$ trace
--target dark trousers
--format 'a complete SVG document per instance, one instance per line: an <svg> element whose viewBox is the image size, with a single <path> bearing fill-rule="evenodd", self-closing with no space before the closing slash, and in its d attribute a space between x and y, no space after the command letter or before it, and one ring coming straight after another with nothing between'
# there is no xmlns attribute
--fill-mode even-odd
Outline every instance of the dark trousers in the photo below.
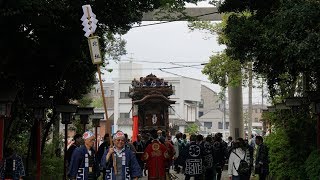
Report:
<svg viewBox="0 0 320 180"><path fill-rule="evenodd" d="M222 170L222 168L218 167L216 169L217 174L217 178L215 179L220 180L221 180Z"/></svg>
<svg viewBox="0 0 320 180"><path fill-rule="evenodd" d="M266 173L263 173L259 174L259 180L266 180L267 174Z"/></svg>
<svg viewBox="0 0 320 180"><path fill-rule="evenodd" d="M248 176L249 175L243 176L234 176L233 174L232 179L233 180L249 180L250 179L250 175Z"/></svg>
<svg viewBox="0 0 320 180"><path fill-rule="evenodd" d="M185 175L185 180L190 180L191 177L194 177L194 180L201 180L201 175Z"/></svg>
<svg viewBox="0 0 320 180"><path fill-rule="evenodd" d="M233 180L241 180L240 176L234 176L233 174L232 179Z"/></svg>

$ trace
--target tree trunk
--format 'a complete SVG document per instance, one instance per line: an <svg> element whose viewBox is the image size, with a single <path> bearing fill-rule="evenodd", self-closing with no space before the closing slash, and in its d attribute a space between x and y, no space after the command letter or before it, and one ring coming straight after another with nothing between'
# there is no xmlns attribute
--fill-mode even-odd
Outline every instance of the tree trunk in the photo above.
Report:
<svg viewBox="0 0 320 180"><path fill-rule="evenodd" d="M41 148L41 153L43 153L45 145L47 138L48 135L51 127L53 123L52 124L53 119L52 121L53 118L45 125L45 129L43 133L42 133Z"/></svg>
<svg viewBox="0 0 320 180"><path fill-rule="evenodd" d="M60 119L58 115L59 113L55 115L53 115L54 120L53 125L53 138L52 138L54 143L55 143L54 147L57 149L61 147L59 145L60 139L58 138L60 138L59 134L60 135L59 131L60 129Z"/></svg>
<svg viewBox="0 0 320 180"><path fill-rule="evenodd" d="M229 106L230 130L230 135L235 139L240 137L242 138L244 137L243 124L243 113L242 92L242 87L240 83L237 87L228 87L229 101ZM241 76L241 70L239 70L239 76Z"/></svg>

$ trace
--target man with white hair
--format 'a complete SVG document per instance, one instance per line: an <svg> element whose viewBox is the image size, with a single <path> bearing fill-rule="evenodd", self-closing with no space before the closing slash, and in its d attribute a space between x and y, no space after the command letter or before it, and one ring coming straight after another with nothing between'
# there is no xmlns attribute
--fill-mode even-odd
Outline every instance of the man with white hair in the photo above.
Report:
<svg viewBox="0 0 320 180"><path fill-rule="evenodd" d="M126 141L124 133L122 131L118 131L117 133L113 135L113 140L114 146L107 149L102 157L100 165L105 169L106 169L106 173L105 180L115 179L118 180L137 179L142 176L142 172L139 165L135 155L134 155L132 151L125 146Z"/></svg>
<svg viewBox="0 0 320 180"><path fill-rule="evenodd" d="M71 160L69 168L69 172L68 174L71 180L79 180L77 179L86 180L96 180L99 174L99 169L98 164L95 157L95 152L93 149L95 138L94 134L90 131L86 131L83 135L82 137L84 141L84 145L80 146L81 147L76 148L72 154Z"/></svg>

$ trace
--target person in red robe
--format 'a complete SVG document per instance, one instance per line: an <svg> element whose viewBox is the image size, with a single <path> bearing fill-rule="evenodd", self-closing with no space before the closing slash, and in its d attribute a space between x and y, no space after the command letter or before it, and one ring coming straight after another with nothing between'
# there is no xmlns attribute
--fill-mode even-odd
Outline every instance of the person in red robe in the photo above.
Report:
<svg viewBox="0 0 320 180"><path fill-rule="evenodd" d="M165 145L159 141L158 137L157 132L156 130L151 130L151 135L153 139L151 143L146 148L143 155L142 160L147 162L146 163L146 164L148 172L148 180L165 180L166 178L166 173L165 171L166 165L168 161L169 156L168 151L166 145Z"/></svg>
<svg viewBox="0 0 320 180"><path fill-rule="evenodd" d="M173 158L176 152L175 151L172 140L171 139L171 135L168 134L165 139L165 144L167 148L169 157L167 160L167 172L169 172L170 166L171 166L173 162Z"/></svg>

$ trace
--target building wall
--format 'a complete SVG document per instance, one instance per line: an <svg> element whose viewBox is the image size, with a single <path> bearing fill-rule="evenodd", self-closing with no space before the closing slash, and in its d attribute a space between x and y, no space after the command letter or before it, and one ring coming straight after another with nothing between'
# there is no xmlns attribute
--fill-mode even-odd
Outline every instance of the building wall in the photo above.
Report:
<svg viewBox="0 0 320 180"><path fill-rule="evenodd" d="M126 63L120 63L119 66L119 79L122 80L133 80L134 78L139 79L142 75L142 68L143 70L142 64L132 63L133 62L130 62Z"/></svg>
<svg viewBox="0 0 320 180"><path fill-rule="evenodd" d="M175 113L171 115L169 115L169 118L184 118L182 117L183 113L183 106L180 105L183 103L183 102L181 98L180 97L181 93L180 88L181 90L180 83L180 79L177 77L165 77L164 79L166 82L167 80L169 85L173 85L172 86L174 93L169 98L174 101L176 101L176 103L170 106L174 107Z"/></svg>
<svg viewBox="0 0 320 180"><path fill-rule="evenodd" d="M204 135L208 134L220 132L224 133L229 131L228 127L229 119L227 115L227 112L226 114L225 131L223 128L224 114L221 100L219 100L219 98L218 94L211 89L204 85L202 85L201 88L201 103L199 106L199 121L201 122L202 126L201 128L200 126L201 133L206 134ZM207 126L211 124L211 128Z"/></svg>
<svg viewBox="0 0 320 180"><path fill-rule="evenodd" d="M113 97L114 91L114 83L103 83L103 85L104 93L105 97ZM101 97L101 89L99 81L98 84L95 84L92 89L90 93L88 94L89 96L94 98Z"/></svg>
<svg viewBox="0 0 320 180"><path fill-rule="evenodd" d="M138 81L142 75L142 64L138 64L130 62L128 63L120 63L119 66L119 78L113 79L115 80L114 87L114 117L114 130L116 131L121 129L124 127L119 127L117 122L120 117L120 113L129 113L129 117L132 117L132 113L130 110L132 107L132 101L129 97L123 98L122 94L127 93L129 93L129 87L131 87L131 84L133 79L137 79ZM125 133L128 133L132 131L132 130L129 131Z"/></svg>
<svg viewBox="0 0 320 180"><path fill-rule="evenodd" d="M179 132L183 132L184 134L186 127L184 126L179 126Z"/></svg>
<svg viewBox="0 0 320 180"><path fill-rule="evenodd" d="M182 77L165 77L164 80L168 82L170 86L171 84L174 90L174 94L170 96L170 99L177 102L171 106L174 108L175 112L174 114L169 114L169 118L175 118L187 120L194 122L197 117L198 112L197 109L198 106L192 107L187 103L184 101L191 101L197 104L200 102L200 88L201 86L200 81Z"/></svg>
<svg viewBox="0 0 320 180"><path fill-rule="evenodd" d="M204 85L201 85L201 103L203 103L203 107L199 107L199 112L203 112L201 113L205 114L211 110L214 109L218 109L220 104L221 104L221 100L219 98L218 94L211 89Z"/></svg>
<svg viewBox="0 0 320 180"><path fill-rule="evenodd" d="M211 110L206 114L200 117L199 120L202 124L203 128L200 130L207 131L207 133L215 133L220 132L229 131L229 118L227 114L226 115L226 120L225 131L223 128L223 111L222 111L218 109L214 109L216 110ZM212 123L212 127L210 128L205 128L205 123ZM219 125L220 123L220 127Z"/></svg>
<svg viewBox="0 0 320 180"><path fill-rule="evenodd" d="M262 111L263 109L267 109L267 106L265 105L257 104L253 104L252 107L253 108L252 115L252 120L253 128L263 129L262 128L262 121L261 123L262 117ZM248 113L248 105L244 105L244 108L243 106L244 113Z"/></svg>
<svg viewBox="0 0 320 180"><path fill-rule="evenodd" d="M193 105L191 105L187 103L185 103L184 106L184 118L186 122L195 122L197 118L197 111L198 107Z"/></svg>
<svg viewBox="0 0 320 180"><path fill-rule="evenodd" d="M180 98L184 100L186 100L200 102L201 98L201 84L199 80L196 80L188 78L181 77L180 84Z"/></svg>

